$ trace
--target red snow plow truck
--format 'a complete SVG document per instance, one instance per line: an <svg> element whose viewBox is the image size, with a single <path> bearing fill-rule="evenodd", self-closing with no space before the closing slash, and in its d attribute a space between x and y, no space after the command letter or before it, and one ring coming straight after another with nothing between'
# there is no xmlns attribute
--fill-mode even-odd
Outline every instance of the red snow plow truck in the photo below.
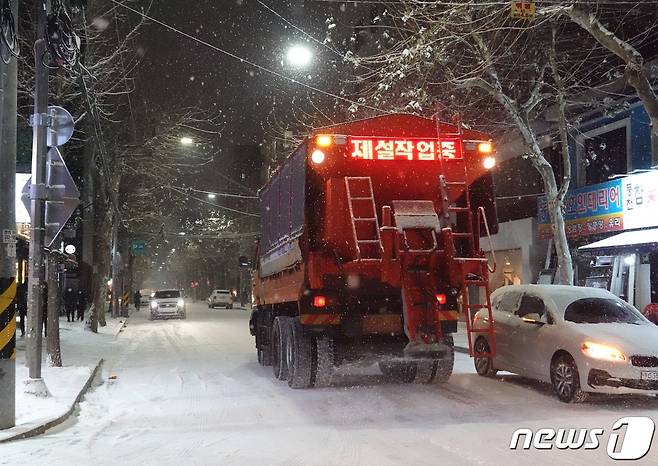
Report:
<svg viewBox="0 0 658 466"><path fill-rule="evenodd" d="M489 307L488 261L480 247L480 237L497 231L491 168L495 165L494 151L489 135L435 120L407 114L393 114L316 129L288 158L259 193L261 232L252 278L254 304L250 322L260 364L272 365L275 378L286 380L293 389L328 385L338 365L357 361L377 363L383 374L399 381L422 383L446 381L452 373L454 357L452 334L456 332L460 308L465 312L470 346L470 314ZM489 315L491 327L477 332L488 332L493 339L493 319Z"/></svg>

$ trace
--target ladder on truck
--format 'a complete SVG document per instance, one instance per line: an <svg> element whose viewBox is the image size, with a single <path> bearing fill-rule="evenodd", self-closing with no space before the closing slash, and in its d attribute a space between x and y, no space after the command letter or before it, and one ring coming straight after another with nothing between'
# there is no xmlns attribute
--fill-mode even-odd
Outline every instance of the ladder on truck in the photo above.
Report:
<svg viewBox="0 0 658 466"><path fill-rule="evenodd" d="M443 156L440 160L442 174L439 178L443 216L446 223L451 222L454 214L455 225L459 230L452 229L451 235L454 243L456 256L452 256L452 261L457 263L460 271L462 295L462 307L465 313L469 353L470 357L494 357L496 353L496 348L493 313L490 298L490 290L488 280L488 259L484 257L479 247L479 225L482 220L486 221L486 215L483 208L478 208L477 221L478 229L474 231L474 216L471 203L465 158L450 161L451 164L461 164L463 174L460 180L446 179ZM486 327L474 329L472 325L473 311L477 312L485 308L487 312ZM478 334L484 334L488 336L489 352L474 352L474 346ZM455 188L463 193L463 202L460 206L453 202L451 194ZM485 301L471 302L469 293L475 287L479 298L484 291ZM458 124L458 133L449 135L456 138L462 145L462 136L461 125ZM441 137L440 124L437 120L437 134L439 146L441 146ZM462 146L460 153L464 154Z"/></svg>
<svg viewBox="0 0 658 466"><path fill-rule="evenodd" d="M374 197L371 178L369 177L344 177L351 224L356 253L356 260L381 259L382 255L380 234Z"/></svg>

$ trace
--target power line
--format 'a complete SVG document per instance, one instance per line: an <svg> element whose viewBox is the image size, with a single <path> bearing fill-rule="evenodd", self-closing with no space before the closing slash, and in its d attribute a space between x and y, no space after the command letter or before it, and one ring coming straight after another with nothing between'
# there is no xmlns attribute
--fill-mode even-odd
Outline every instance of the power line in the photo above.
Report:
<svg viewBox="0 0 658 466"><path fill-rule="evenodd" d="M354 105L376 111L382 114L389 113L377 108L363 103L357 102L342 96L315 87L290 77L284 75L276 71L242 57L183 31L172 26L142 12L126 5L117 0L110 0L115 4L136 14L173 32L239 61L240 62L284 80L296 84L316 93L331 97L348 103Z"/></svg>
<svg viewBox="0 0 658 466"><path fill-rule="evenodd" d="M188 198L193 199L203 204L209 205L216 208L247 216L260 217L260 215L223 206L208 201L197 197L192 195L185 191L172 186L166 186L166 188L179 193L187 197Z"/></svg>
<svg viewBox="0 0 658 466"><path fill-rule="evenodd" d="M256 0L260 5L272 13L294 29L300 32L307 37L318 44L326 48L343 59L345 56L335 49L329 46L325 43L317 39L313 36L291 22L279 13L269 6L260 0Z"/></svg>
<svg viewBox="0 0 658 466"><path fill-rule="evenodd" d="M220 197L226 197L244 199L258 199L258 197L256 196L249 196L237 194L227 193L222 193L218 192L201 190L193 188L190 187L189 190L204 194L217 196Z"/></svg>

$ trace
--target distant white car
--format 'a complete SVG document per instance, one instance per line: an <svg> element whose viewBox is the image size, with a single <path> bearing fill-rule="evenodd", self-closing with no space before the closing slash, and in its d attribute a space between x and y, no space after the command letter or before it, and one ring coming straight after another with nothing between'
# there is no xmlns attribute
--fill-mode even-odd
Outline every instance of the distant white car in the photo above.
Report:
<svg viewBox="0 0 658 466"><path fill-rule="evenodd" d="M213 290L208 299L208 308L214 308L219 306L228 309L232 309L233 307L234 294L228 290L217 289Z"/></svg>
<svg viewBox="0 0 658 466"><path fill-rule="evenodd" d="M558 398L565 402L577 402L585 400L588 392L615 394L629 393L658 394L658 327L646 319L638 310L606 290L595 288L552 285L518 285L499 288L491 296L494 320L495 354L493 358L475 357L475 369L481 376L493 376L500 370L551 383ZM475 333L474 352L482 354L488 353L492 347L489 333ZM473 329L485 329L488 325L487 310L481 310L474 317Z"/></svg>
<svg viewBox="0 0 658 466"><path fill-rule="evenodd" d="M150 301L150 316L151 320L159 318L175 318L186 319L186 303L180 290L167 289L165 290L159 290L154 292Z"/></svg>

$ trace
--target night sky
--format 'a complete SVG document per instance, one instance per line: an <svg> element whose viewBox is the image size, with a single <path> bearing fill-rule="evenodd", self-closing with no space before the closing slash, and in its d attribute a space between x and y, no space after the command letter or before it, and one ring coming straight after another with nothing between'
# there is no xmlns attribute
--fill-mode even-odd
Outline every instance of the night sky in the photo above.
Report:
<svg viewBox="0 0 658 466"><path fill-rule="evenodd" d="M260 142L263 136L261 126L276 100L279 115L285 115L290 109L293 97L298 106L307 100L308 91L297 85L265 73L155 24L145 25L139 42L144 54L137 85L140 97L146 100L153 111L171 111L181 107L196 106L206 109L220 110L226 117L225 136L236 143ZM153 17L206 41L266 67L324 89L336 91L338 76L332 64L338 57L320 45L312 42L254 0L155 0L149 13ZM324 39L326 29L325 20L337 11L340 15L340 5L333 3L275 0L262 0L291 22L320 40ZM286 64L281 63L289 46L303 42L315 51L313 65L302 71L292 69ZM316 96L317 102L326 104L327 100Z"/></svg>

